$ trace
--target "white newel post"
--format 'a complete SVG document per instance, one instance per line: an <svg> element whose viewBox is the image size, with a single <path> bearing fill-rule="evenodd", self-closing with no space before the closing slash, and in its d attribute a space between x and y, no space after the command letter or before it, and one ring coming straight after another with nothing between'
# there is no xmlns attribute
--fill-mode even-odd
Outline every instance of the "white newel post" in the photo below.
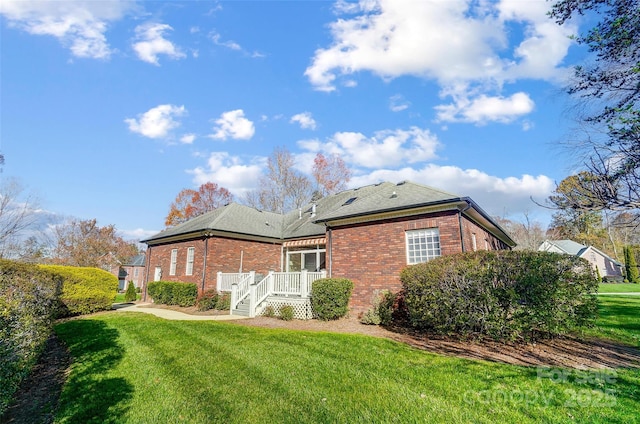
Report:
<svg viewBox="0 0 640 424"><path fill-rule="evenodd" d="M308 272L305 268L301 271L300 280L300 296L303 297L307 297L308 295Z"/></svg>
<svg viewBox="0 0 640 424"><path fill-rule="evenodd" d="M255 283L251 283L249 287L249 317L251 318L255 317L256 299L256 285Z"/></svg>
<svg viewBox="0 0 640 424"><path fill-rule="evenodd" d="M233 310L237 305L238 290L238 286L237 282L234 282L231 287L231 299L230 314L233 314Z"/></svg>
<svg viewBox="0 0 640 424"><path fill-rule="evenodd" d="M268 287L268 293L271 294L274 292L274 271L269 271L268 275L268 279L267 283Z"/></svg>
<svg viewBox="0 0 640 424"><path fill-rule="evenodd" d="M255 276L256 272L254 271L250 271L250 284L252 284L252 285L256 283L255 278Z"/></svg>
<svg viewBox="0 0 640 424"><path fill-rule="evenodd" d="M222 272L218 271L220 272L217 272L216 285L216 289L218 293L222 291L221 289L222 287Z"/></svg>

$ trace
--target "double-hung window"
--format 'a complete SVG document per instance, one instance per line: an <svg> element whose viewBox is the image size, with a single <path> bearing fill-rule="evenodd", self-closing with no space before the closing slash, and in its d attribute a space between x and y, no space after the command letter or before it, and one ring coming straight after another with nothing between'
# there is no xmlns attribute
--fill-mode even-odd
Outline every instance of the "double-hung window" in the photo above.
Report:
<svg viewBox="0 0 640 424"><path fill-rule="evenodd" d="M432 228L428 229L406 231L406 240L407 262L409 264L415 264L425 262L431 259L441 256L440 240L438 228Z"/></svg>
<svg viewBox="0 0 640 424"><path fill-rule="evenodd" d="M186 273L186 275L193 275L193 269L195 252L195 248L193 247L189 247L187 251Z"/></svg>
<svg viewBox="0 0 640 424"><path fill-rule="evenodd" d="M177 257L178 249L172 249L171 252L171 258L169 275L173 276L176 275Z"/></svg>

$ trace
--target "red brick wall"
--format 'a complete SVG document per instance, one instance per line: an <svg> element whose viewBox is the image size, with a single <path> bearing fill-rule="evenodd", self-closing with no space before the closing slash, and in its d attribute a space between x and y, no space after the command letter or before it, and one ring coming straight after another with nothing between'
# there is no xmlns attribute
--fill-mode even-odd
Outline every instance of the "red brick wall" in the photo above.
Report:
<svg viewBox="0 0 640 424"><path fill-rule="evenodd" d="M212 237L208 239L208 249L204 290L216 287L216 278L217 272L239 272L241 252L243 251L243 271L254 271L265 274L270 270L280 271L281 253L281 248L280 244ZM201 239L151 246L147 252L149 257L148 270L145 274L147 281L153 281L156 266L162 268L162 281L174 281L196 283L200 292L202 291L205 247L205 242ZM193 270L192 275L186 275L187 251L189 247L195 247ZM177 249L176 275L170 275L171 250Z"/></svg>
<svg viewBox="0 0 640 424"><path fill-rule="evenodd" d="M474 222L463 216L463 229L465 248L466 251L473 251L473 234L475 234L476 242L476 250L501 250L508 249L507 245L487 231L479 226Z"/></svg>
<svg viewBox="0 0 640 424"><path fill-rule="evenodd" d="M361 224L348 227L332 228L332 260L331 271L333 277L351 279L354 283L354 291L349 305L356 310L362 310L371 306L372 299L377 291L385 289L397 291L402 287L399 278L400 271L407 266L405 231L430 228L439 228L442 255L462 252L458 214L455 210L427 216L402 218Z"/></svg>

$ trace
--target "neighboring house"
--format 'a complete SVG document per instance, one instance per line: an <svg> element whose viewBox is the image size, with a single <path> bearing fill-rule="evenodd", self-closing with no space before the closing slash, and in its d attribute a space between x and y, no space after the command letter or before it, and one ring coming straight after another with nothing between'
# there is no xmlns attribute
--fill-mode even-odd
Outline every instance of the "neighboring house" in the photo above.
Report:
<svg viewBox="0 0 640 424"><path fill-rule="evenodd" d="M272 272L308 272L317 277L320 270L330 277L351 279L355 285L350 306L358 310L369 307L375 294L382 289L397 291L402 287L398 275L405 266L427 261L436 257L465 251L510 249L516 244L505 231L471 199L410 182L394 183L387 182L344 191L321 199L305 208L282 215L232 203L165 230L143 241L148 245L146 281L163 280L197 283L200 292L210 289L228 288L221 273L232 273L242 279L252 271L263 277ZM238 299L249 295L246 286L238 295ZM290 294L291 287L277 290ZM269 290L274 290L272 280Z"/></svg>
<svg viewBox="0 0 640 424"><path fill-rule="evenodd" d="M142 288L145 280L145 254L140 254L133 257L128 261L120 266L118 269L117 274L119 282L119 290L126 290L129 281L133 281L135 288Z"/></svg>
<svg viewBox="0 0 640 424"><path fill-rule="evenodd" d="M543 251L559 253L571 255L583 258L592 264L594 270L598 270L601 277L611 279L623 279L623 265L595 247L591 246L586 246L571 240L545 240L537 250Z"/></svg>

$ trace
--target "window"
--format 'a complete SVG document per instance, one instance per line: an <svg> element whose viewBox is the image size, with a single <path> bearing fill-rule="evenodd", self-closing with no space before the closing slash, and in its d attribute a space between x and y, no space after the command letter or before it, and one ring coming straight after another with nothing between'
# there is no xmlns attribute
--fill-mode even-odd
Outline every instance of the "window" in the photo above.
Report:
<svg viewBox="0 0 640 424"><path fill-rule="evenodd" d="M134 277L136 277L136 279L139 275L139 269L136 267L134 267Z"/></svg>
<svg viewBox="0 0 640 424"><path fill-rule="evenodd" d="M477 245L476 234L474 233L472 233L472 245L473 251L477 251Z"/></svg>
<svg viewBox="0 0 640 424"><path fill-rule="evenodd" d="M288 272L299 272L302 270L306 270L310 272L317 272L326 268L326 249L318 247L314 250L309 249L303 250L291 250L287 252L287 261L286 268Z"/></svg>
<svg viewBox="0 0 640 424"><path fill-rule="evenodd" d="M171 258L169 275L173 276L176 275L177 255L178 250L176 249L172 249L171 254Z"/></svg>
<svg viewBox="0 0 640 424"><path fill-rule="evenodd" d="M425 262L441 255L439 232L439 228L434 228L430 229L427 229L411 231L407 231L406 234L407 260L408 264L415 264Z"/></svg>
<svg viewBox="0 0 640 424"><path fill-rule="evenodd" d="M187 275L193 275L193 270L194 258L195 248L193 247L189 247L187 251L186 276Z"/></svg>

